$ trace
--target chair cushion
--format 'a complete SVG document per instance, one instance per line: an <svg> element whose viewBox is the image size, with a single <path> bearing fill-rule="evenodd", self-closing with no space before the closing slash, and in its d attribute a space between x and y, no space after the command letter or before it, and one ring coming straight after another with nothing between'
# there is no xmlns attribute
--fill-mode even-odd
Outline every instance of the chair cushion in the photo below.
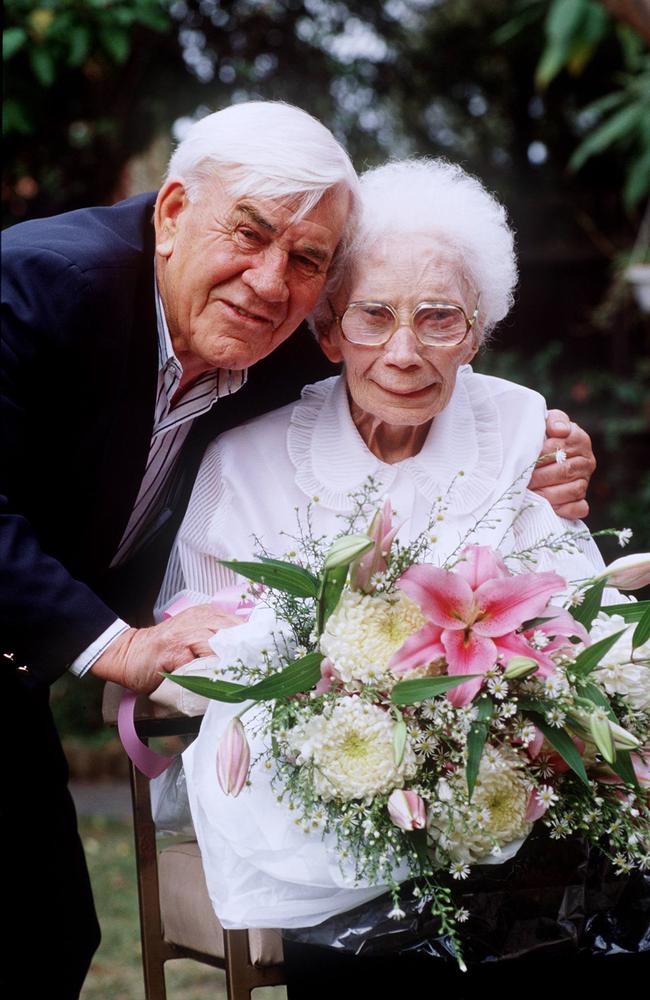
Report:
<svg viewBox="0 0 650 1000"><path fill-rule="evenodd" d="M223 930L214 912L207 891L198 844L194 841L173 845L163 850L158 858L160 899L164 937L166 941L220 958L224 958L224 939ZM283 959L281 932L271 929L249 929L249 948L252 965L265 966L281 964Z"/></svg>

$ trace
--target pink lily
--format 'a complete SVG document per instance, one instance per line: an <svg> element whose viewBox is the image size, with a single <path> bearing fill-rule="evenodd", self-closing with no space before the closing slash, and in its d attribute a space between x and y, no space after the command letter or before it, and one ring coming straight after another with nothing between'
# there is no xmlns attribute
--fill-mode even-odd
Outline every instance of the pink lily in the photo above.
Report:
<svg viewBox="0 0 650 1000"><path fill-rule="evenodd" d="M244 728L240 718L236 716L229 723L220 741L217 752L217 778L220 786L226 795L238 796L247 780L250 763L250 751Z"/></svg>
<svg viewBox="0 0 650 1000"><path fill-rule="evenodd" d="M569 766L561 755L557 752L553 750L550 744L546 743L544 735L538 727L534 727L535 733L534 739L527 744L526 750L530 758L534 760L544 751L545 761L552 770L558 774L568 772ZM582 755L585 749L585 744L578 736L572 736L571 738L579 753Z"/></svg>
<svg viewBox="0 0 650 1000"><path fill-rule="evenodd" d="M515 632L524 622L541 614L553 594L565 588L565 581L554 572L509 575L500 557L489 548L469 545L463 552L464 560L453 573L430 565L413 566L402 575L398 585L418 605L429 620L423 629L411 636L391 660L390 667L398 672L404 659L412 666L424 665L441 655L440 647L447 661L449 674L484 674L494 667L500 653L510 658L514 654L532 656L530 645ZM468 704L483 685L483 677L477 677L448 692L447 697L457 707Z"/></svg>
<svg viewBox="0 0 650 1000"><path fill-rule="evenodd" d="M366 593L373 593L372 579L376 574L384 572L387 567L387 557L392 543L400 526L392 527L392 508L390 499L386 499L381 511L376 511L367 534L375 542L374 546L351 564L350 581L352 590L360 590Z"/></svg>

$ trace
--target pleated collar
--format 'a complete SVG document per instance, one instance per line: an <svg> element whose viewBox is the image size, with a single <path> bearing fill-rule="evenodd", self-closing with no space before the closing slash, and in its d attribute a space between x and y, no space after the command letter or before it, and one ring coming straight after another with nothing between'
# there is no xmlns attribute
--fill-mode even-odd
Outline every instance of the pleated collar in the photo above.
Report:
<svg viewBox="0 0 650 1000"><path fill-rule="evenodd" d="M435 418L419 455L391 465L382 462L366 446L351 417L344 377L337 376L306 387L291 416L287 439L288 452L295 469L295 483L308 498L318 497L321 504L333 510L344 512L350 509L350 495L372 476L379 486L381 494L387 495L400 472L410 476L419 492L432 504L453 485L453 508L455 513L468 513L480 506L496 485L502 466L502 438L498 410L482 379L474 374L470 365L459 368L456 386L447 407Z"/></svg>

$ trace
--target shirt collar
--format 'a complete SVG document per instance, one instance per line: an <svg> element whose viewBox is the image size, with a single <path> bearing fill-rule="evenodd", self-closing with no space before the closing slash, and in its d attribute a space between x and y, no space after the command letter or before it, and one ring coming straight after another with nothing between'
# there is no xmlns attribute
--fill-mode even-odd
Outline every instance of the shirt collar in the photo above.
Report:
<svg viewBox="0 0 650 1000"><path fill-rule="evenodd" d="M174 374L174 383L180 381L183 371L182 365L174 351L162 300L157 281L154 274L155 300L158 343L158 367L159 373L169 370ZM200 381L204 383L210 381L214 382L216 392L215 399L219 398L223 395L230 395L242 387L247 381L248 370L215 369L206 372Z"/></svg>

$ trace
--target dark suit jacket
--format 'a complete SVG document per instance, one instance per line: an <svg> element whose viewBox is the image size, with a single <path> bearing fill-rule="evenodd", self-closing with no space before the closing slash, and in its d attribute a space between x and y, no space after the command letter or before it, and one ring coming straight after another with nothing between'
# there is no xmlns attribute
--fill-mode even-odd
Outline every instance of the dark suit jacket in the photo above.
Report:
<svg viewBox="0 0 650 1000"><path fill-rule="evenodd" d="M3 236L2 449L0 476L0 631L2 646L28 667L33 680L51 683L119 615L133 624L145 624L203 448L217 432L297 397L301 385L329 371L304 329L250 372L248 384L232 397L216 402L210 413L196 421L184 450L172 505L162 516L153 537L129 563L113 572L108 569L125 528L144 473L152 431L157 374L157 339L154 302L154 234L151 220L155 195L142 195L111 207L86 209L15 226Z"/></svg>

